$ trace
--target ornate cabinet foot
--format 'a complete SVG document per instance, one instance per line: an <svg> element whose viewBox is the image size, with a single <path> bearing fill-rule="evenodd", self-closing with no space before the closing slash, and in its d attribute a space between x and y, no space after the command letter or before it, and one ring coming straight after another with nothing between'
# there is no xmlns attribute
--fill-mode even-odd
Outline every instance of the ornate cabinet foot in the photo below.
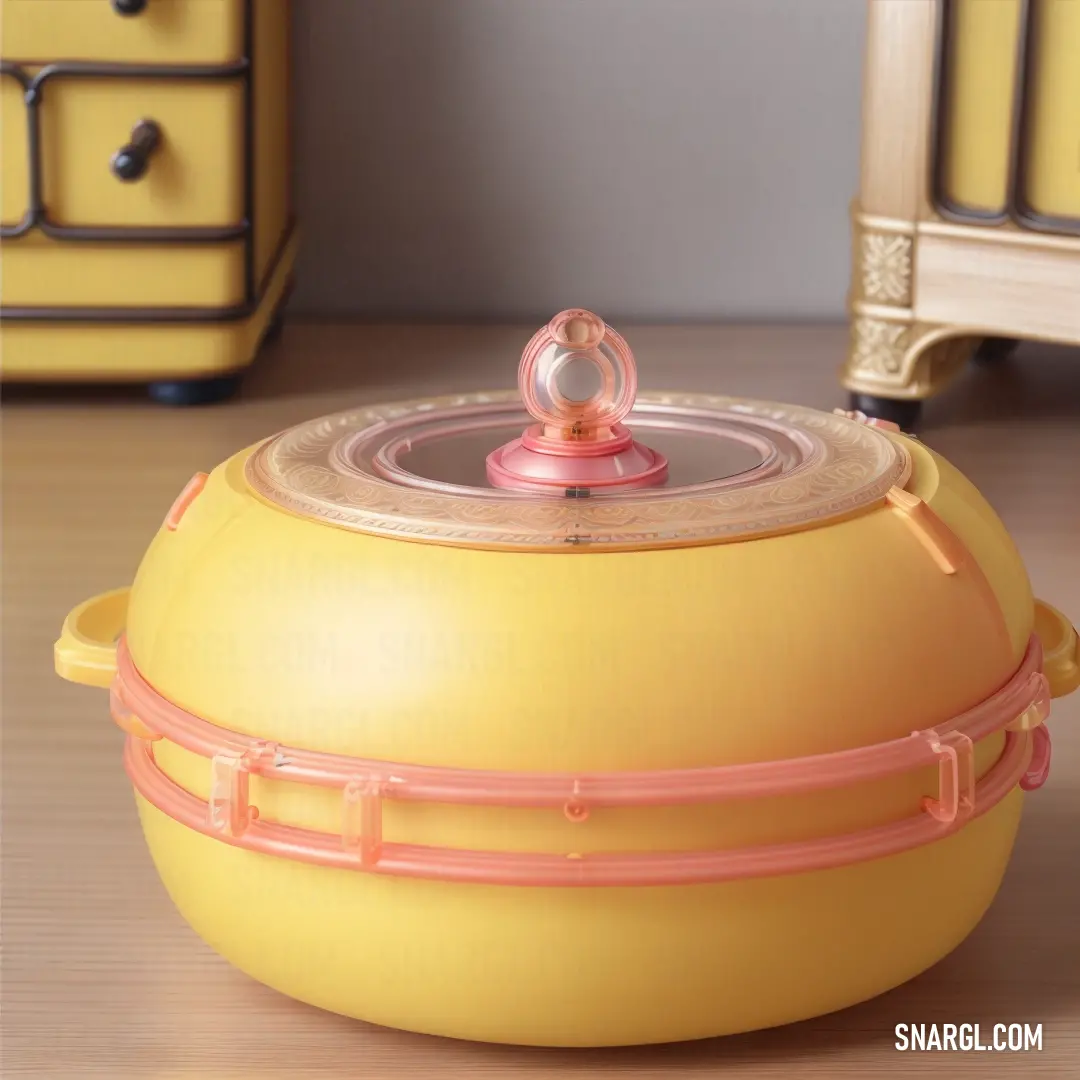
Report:
<svg viewBox="0 0 1080 1080"><path fill-rule="evenodd" d="M899 401L919 401L939 393L958 375L974 352L979 340L965 336L951 336L954 332L951 328L915 322L902 322L857 316L852 323L852 336L848 360L842 375L842 383L850 392Z"/></svg>
<svg viewBox="0 0 1080 1080"><path fill-rule="evenodd" d="M917 321L912 308L912 263L915 223L868 217L856 212L853 223L855 243L853 283L850 301L851 333L848 357L840 379L846 389L876 404L878 418L899 420L883 415L881 402L917 402L940 391L957 374L972 355L976 340L957 335L953 328ZM872 409L860 407L860 411L872 413Z"/></svg>
<svg viewBox="0 0 1080 1080"><path fill-rule="evenodd" d="M922 402L918 400L900 400L861 393L851 393L849 399L850 409L863 413L868 417L894 423L903 431L911 431L917 427L921 412Z"/></svg>

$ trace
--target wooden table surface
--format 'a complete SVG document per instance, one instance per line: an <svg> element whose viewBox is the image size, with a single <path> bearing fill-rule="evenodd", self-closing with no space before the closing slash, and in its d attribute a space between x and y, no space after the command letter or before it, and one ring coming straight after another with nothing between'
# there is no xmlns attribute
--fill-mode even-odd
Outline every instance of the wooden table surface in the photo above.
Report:
<svg viewBox="0 0 1080 1080"><path fill-rule="evenodd" d="M68 609L92 594L130 582L143 551L175 495L195 470L208 470L236 449L300 420L364 402L456 390L511 387L527 328L358 327L296 324L264 356L234 404L175 412L148 404L137 392L9 389L3 422L3 1076L66 1080L99 1077L117 1080L304 1080L311 1077L560 1077L702 1075L864 1077L869 1076L1080 1077L1080 694L1056 705L1050 782L1029 800L1011 867L993 908L970 939L935 968L898 990L849 1010L783 1029L673 1047L608 1051L544 1051L465 1044L370 1027L293 1003L232 970L193 935L171 907L144 849L104 693L67 685L52 673L52 644ZM966 472L1002 515L1025 557L1037 593L1080 620L1080 354L1032 346L997 370L973 369L928 408L922 437ZM832 408L844 400L833 378L846 337L841 327L627 327L646 386L732 393ZM894 1025L901 1023L1041 1023L1042 1053L901 1053L894 1050Z"/></svg>

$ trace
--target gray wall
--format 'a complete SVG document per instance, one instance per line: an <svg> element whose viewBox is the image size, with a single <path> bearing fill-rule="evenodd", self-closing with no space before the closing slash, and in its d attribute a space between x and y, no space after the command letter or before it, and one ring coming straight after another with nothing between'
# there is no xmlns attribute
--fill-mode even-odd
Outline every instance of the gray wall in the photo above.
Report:
<svg viewBox="0 0 1080 1080"><path fill-rule="evenodd" d="M865 0L298 0L296 13L297 191L306 239L294 309L303 313L453 319L536 319L569 305L588 305L615 319L832 318L842 316L849 257L847 206L856 189Z"/></svg>

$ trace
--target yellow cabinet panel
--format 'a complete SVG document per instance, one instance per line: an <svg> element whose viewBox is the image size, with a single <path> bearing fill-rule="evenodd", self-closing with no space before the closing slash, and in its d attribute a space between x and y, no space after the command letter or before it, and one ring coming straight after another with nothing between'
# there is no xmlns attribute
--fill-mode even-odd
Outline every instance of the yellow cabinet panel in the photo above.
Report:
<svg viewBox="0 0 1080 1080"><path fill-rule="evenodd" d="M1080 0L869 0L863 107L863 162L859 195L853 211L853 264L849 296L850 338L841 384L855 395L855 407L870 414L911 424L920 402L947 386L973 355L992 361L1007 355L1016 339L1080 346Z"/></svg>
<svg viewBox="0 0 1080 1080"><path fill-rule="evenodd" d="M284 0L64 0L0 0L0 51L5 69L0 82L0 225L0 370L4 379L97 378L207 379L249 364L288 293L296 251L289 182L290 133L288 115L290 3ZM137 151L129 148L136 131L151 135Z"/></svg>
<svg viewBox="0 0 1080 1080"><path fill-rule="evenodd" d="M261 280L278 254L282 235L287 228L291 208L289 98L291 58L290 41L290 21L282 16L281 10L259 4L254 7L254 49L258 60L253 73L255 110L254 151L254 197L255 239L254 259L256 275Z"/></svg>
<svg viewBox="0 0 1080 1080"><path fill-rule="evenodd" d="M243 242L210 245L186 244L163 256L160 246L145 244L121 244L73 243L32 233L0 247L0 305L15 307L45 304L52 307L229 307L244 300Z"/></svg>
<svg viewBox="0 0 1080 1080"><path fill-rule="evenodd" d="M96 323L72 321L50 322L24 322L0 320L0 374L6 380L28 380L198 378L239 370L251 361L273 315L286 294L297 245L295 236L282 252L258 307L245 319L226 322ZM139 268L147 279L160 279L171 273L173 266L187 280L200 273L206 264L197 260L162 263L159 249L147 249L150 259L140 261ZM94 254L86 265L98 273L108 273ZM159 254L155 265L151 250Z"/></svg>
<svg viewBox="0 0 1080 1080"><path fill-rule="evenodd" d="M147 0L142 11L126 16L118 13L109 0L2 0L0 7L0 57L23 62L55 58L123 62L211 64L228 62L243 55L243 0Z"/></svg>
<svg viewBox="0 0 1080 1080"><path fill-rule="evenodd" d="M236 82L191 83L178 80L95 80L58 77L45 82L41 112L43 197L51 222L66 225L183 226L221 226L238 224L243 218L243 92ZM152 119L161 127L161 145L152 155L145 175L136 182L120 182L109 168L114 153L129 141L133 127L142 119Z"/></svg>
<svg viewBox="0 0 1080 1080"><path fill-rule="evenodd" d="M1047 217L1080 220L1080 0L1033 0L1033 15L1030 84L1024 153L1023 190L1018 194L1030 210Z"/></svg>
<svg viewBox="0 0 1080 1080"><path fill-rule="evenodd" d="M29 205L27 130L27 119L24 105L22 88L16 79L3 76L0 80L0 133L3 139L3 152L0 156L0 224L13 227L20 222Z"/></svg>
<svg viewBox="0 0 1080 1080"><path fill-rule="evenodd" d="M943 142L940 193L952 208L986 214L1004 214L1007 206L1019 42L1021 0L952 0L949 6L949 31L943 58L943 109L941 118Z"/></svg>

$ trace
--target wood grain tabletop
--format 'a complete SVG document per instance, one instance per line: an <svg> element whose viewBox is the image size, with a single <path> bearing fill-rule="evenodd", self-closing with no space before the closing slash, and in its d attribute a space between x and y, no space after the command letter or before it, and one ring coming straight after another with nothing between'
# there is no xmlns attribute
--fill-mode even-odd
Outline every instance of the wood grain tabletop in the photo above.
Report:
<svg viewBox="0 0 1080 1080"><path fill-rule="evenodd" d="M149 404L137 390L6 387L2 429L3 475L2 1076L60 1080L305 1080L317 1077L382 1078L664 1076L978 1077L1080 1078L1080 694L1055 706L1053 771L1047 785L1029 799L1011 865L994 906L968 941L933 969L889 994L845 1011L782 1029L676 1046L628 1050L562 1051L485 1046L400 1033L329 1015L282 997L232 969L194 936L170 905L144 847L120 756L122 737L109 720L105 693L67 685L52 673L52 646L66 612L84 598L131 581L142 553L182 484L245 445L303 419L366 402L454 391L512 387L528 327L394 327L297 324L264 353L237 401L204 409L172 411ZM1019 544L1038 594L1080 621L1080 352L1030 345L998 368L973 368L927 408L922 438L963 470L995 506ZM721 392L831 408L844 402L834 378L846 341L843 327L627 327L645 387ZM1024 1053L902 1053L893 1046L899 1023L1042 1024L1043 1050Z"/></svg>

